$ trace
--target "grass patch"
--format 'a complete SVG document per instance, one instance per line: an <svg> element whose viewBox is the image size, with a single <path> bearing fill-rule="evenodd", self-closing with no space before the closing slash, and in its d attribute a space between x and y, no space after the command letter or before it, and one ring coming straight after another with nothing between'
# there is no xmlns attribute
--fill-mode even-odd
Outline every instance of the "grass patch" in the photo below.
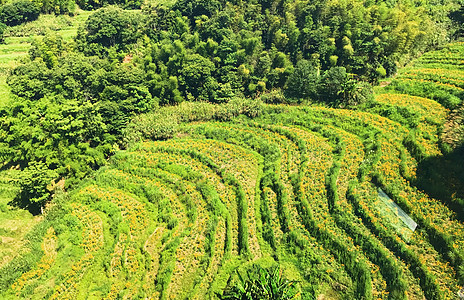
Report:
<svg viewBox="0 0 464 300"><path fill-rule="evenodd" d="M57 16L53 15L40 15L38 19L35 21L24 23L20 25L7 28L5 32L5 37L22 37L27 38L31 36L37 36L44 35L48 31L63 32L63 39L68 40L75 36L80 25L84 23L92 12L80 10L73 17L65 15L61 15Z"/></svg>
<svg viewBox="0 0 464 300"><path fill-rule="evenodd" d="M6 82L6 75L0 75L0 107L1 107L7 103L9 99L10 95L10 89Z"/></svg>
<svg viewBox="0 0 464 300"><path fill-rule="evenodd" d="M25 243L25 235L40 221L41 217L33 217L27 210L23 210L11 207L8 204L15 196L18 190L12 179L17 176L19 171L15 170L0 171L0 267L4 266L8 262L19 253L19 251Z"/></svg>

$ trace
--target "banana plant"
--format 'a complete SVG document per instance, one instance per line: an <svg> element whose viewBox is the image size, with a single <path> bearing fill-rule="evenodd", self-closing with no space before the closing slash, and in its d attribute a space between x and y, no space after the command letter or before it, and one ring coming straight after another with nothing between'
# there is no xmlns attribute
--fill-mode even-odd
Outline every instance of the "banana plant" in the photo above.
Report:
<svg viewBox="0 0 464 300"><path fill-rule="evenodd" d="M242 275L238 270L235 270L235 277L231 276L222 294L217 294L218 298L222 300L254 300L258 299L277 300L286 300L299 299L300 294L297 287L297 281L289 280L282 276L282 270L277 266L269 268L264 268L258 265L254 265Z"/></svg>

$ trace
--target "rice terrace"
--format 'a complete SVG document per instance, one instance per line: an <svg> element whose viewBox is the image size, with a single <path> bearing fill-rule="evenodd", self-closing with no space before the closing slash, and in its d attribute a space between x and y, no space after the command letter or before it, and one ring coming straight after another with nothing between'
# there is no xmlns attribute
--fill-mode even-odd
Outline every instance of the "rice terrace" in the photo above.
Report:
<svg viewBox="0 0 464 300"><path fill-rule="evenodd" d="M322 105L312 102L280 101L282 94L275 90L260 89L261 81L249 83L248 90L254 97L233 97L227 101L176 101L180 94L197 99L204 97L193 89L181 89L182 80L207 84L208 80L179 72L178 79L168 74L183 50L182 45L136 46L152 52L153 62L140 62L148 71L155 62L155 54L166 61L152 68L170 83L152 88L170 101L152 110L145 109L141 99L152 93L119 79L128 91L102 89L98 97L124 97L119 107L106 103L99 105L85 89L99 84L100 73L121 65L126 71L104 78L106 86L113 84L116 77L133 79L140 75L127 65L139 63L138 58L93 47L114 61L106 65L93 56L79 65L66 56L79 60L80 54L67 54L73 46L79 49L83 32L77 32L77 45L69 46L57 37L45 35L42 42L32 42L29 61L20 63L8 77L10 100L5 100L5 108L17 96L28 100L10 110L1 108L0 155L5 162L0 175L0 299L259 299L232 296L260 278L279 283L288 297L268 299L463 299L464 273L464 156L462 148L464 125L464 42L451 42L421 55L399 70L395 76L377 82L371 99L356 105ZM57 65L71 68L56 77L64 78L73 72L90 72L88 77L60 83L48 71L56 72ZM36 201L24 205L27 185L45 179ZM109 125L98 127L108 112L124 110L124 105L132 109L121 122L111 115ZM246 72L258 72L244 63L236 68L245 78ZM28 129L36 121L51 134ZM60 103L65 113L46 108L49 103ZM208 49L214 42L195 42L187 41ZM57 56L46 60L49 45ZM86 133L82 133L88 124L98 124ZM95 106L102 117L91 117ZM36 117L19 122L29 112ZM196 24L207 23L206 18L196 18ZM116 138L103 142L110 132ZM22 169L29 182L21 181ZM84 43L91 45L89 32ZM34 101L37 108L27 108ZM68 137L65 132L79 132ZM54 148L58 154L47 154Z"/></svg>

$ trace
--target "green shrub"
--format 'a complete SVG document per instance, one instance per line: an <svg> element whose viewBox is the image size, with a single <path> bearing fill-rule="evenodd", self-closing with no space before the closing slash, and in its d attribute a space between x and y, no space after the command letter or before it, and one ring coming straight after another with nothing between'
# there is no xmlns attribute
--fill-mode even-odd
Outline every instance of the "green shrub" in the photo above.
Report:
<svg viewBox="0 0 464 300"><path fill-rule="evenodd" d="M32 22L23 23L19 25L6 28L5 32L5 36L12 37L30 37L40 35L45 35L51 31L57 31L66 29L73 25L73 22L70 16L64 15L57 16L49 15L40 15L36 21Z"/></svg>
<svg viewBox="0 0 464 300"><path fill-rule="evenodd" d="M4 41L4 35L7 28L7 25L3 23L0 22L0 43L3 43Z"/></svg>
<svg viewBox="0 0 464 300"><path fill-rule="evenodd" d="M184 102L176 106L167 107L163 107L153 112L137 116L128 125L124 130L124 140L126 145L132 144L146 139L161 140L168 139L174 137L178 131L182 123L198 121L208 121L212 120L227 121L242 114L252 118L256 117L262 114L263 104L261 100L254 99L234 98L227 103L216 105L205 102Z"/></svg>
<svg viewBox="0 0 464 300"><path fill-rule="evenodd" d="M368 83L354 80L346 71L345 67L332 67L324 73L318 86L318 90L319 100L335 107L347 107L361 104L373 98L373 93L372 88Z"/></svg>
<svg viewBox="0 0 464 300"><path fill-rule="evenodd" d="M64 14L70 14L74 13L76 6L76 2L73 0L51 0L53 1L47 0L33 0L33 1L39 8L42 13L49 14L57 14L55 15Z"/></svg>
<svg viewBox="0 0 464 300"><path fill-rule="evenodd" d="M378 67L375 71L378 77L382 78L386 76L387 74L387 73L386 69L382 66Z"/></svg>
<svg viewBox="0 0 464 300"><path fill-rule="evenodd" d="M282 271L278 266L276 266L269 268L264 268L254 263L251 268L247 269L245 275L236 270L235 274L230 277L228 284L223 293L218 295L219 298L224 300L229 299L246 300L257 299L280 300L299 299L300 295L298 291L297 282L284 278Z"/></svg>
<svg viewBox="0 0 464 300"><path fill-rule="evenodd" d="M260 100L265 103L272 104L274 104L287 103L288 101L282 91L283 90L278 89L274 89L266 93L265 93L260 96Z"/></svg>

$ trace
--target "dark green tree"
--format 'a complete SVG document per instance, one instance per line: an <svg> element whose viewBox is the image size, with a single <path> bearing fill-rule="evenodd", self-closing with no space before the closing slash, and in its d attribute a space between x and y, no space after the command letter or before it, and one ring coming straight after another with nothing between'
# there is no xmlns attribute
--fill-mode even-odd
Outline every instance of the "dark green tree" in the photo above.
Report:
<svg viewBox="0 0 464 300"><path fill-rule="evenodd" d="M207 85L211 84L208 80L211 76L212 72L214 72L215 68L214 64L208 59L198 54L190 54L185 56L180 71L180 79L179 81L183 89L187 95L192 95L195 99L201 97L205 100L207 100L203 92L207 92Z"/></svg>
<svg viewBox="0 0 464 300"><path fill-rule="evenodd" d="M74 13L76 5L76 2L73 0L32 0L32 2L36 3L39 8L41 13L52 14L70 14Z"/></svg>
<svg viewBox="0 0 464 300"><path fill-rule="evenodd" d="M109 47L116 47L117 50L121 50L136 42L140 35L140 29L142 14L124 10L116 6L107 6L96 11L88 18L83 29L79 33L77 38L80 49L84 52L91 54L95 53L98 54L102 53L107 55Z"/></svg>
<svg viewBox="0 0 464 300"><path fill-rule="evenodd" d="M38 17L40 12L39 8L36 3L26 0L18 0L3 5L0 10L0 21L4 23L9 26L13 26L18 25L25 22L36 20Z"/></svg>
<svg viewBox="0 0 464 300"><path fill-rule="evenodd" d="M218 12L225 1L215 0L179 0L173 5L173 10L178 10L182 12L182 14L187 16L193 20L195 17L199 16L204 15L209 17Z"/></svg>
<svg viewBox="0 0 464 300"><path fill-rule="evenodd" d="M356 81L351 75L347 73L345 67L333 67L325 72L318 87L319 88L319 92L320 101L325 102L332 106L343 107L351 106L360 104L368 100L372 95L372 89L370 85L366 83Z"/></svg>
<svg viewBox="0 0 464 300"><path fill-rule="evenodd" d="M20 207L28 209L31 213L36 214L40 213L47 202L51 199L52 191L53 191L52 184L58 177L57 172L48 168L43 162L37 161L32 161L25 169L21 171L20 176L18 180L18 184L20 188L20 192L15 200L14 200Z"/></svg>
<svg viewBox="0 0 464 300"><path fill-rule="evenodd" d="M306 60L299 60L295 68L293 73L288 78L286 94L288 97L301 99L308 98L317 99L318 87L320 81L319 70L315 64L310 61Z"/></svg>
<svg viewBox="0 0 464 300"><path fill-rule="evenodd" d="M449 16L451 20L455 23L456 32L455 33L455 37L460 37L463 35L464 31L464 7L461 6L459 9L454 11L450 12Z"/></svg>
<svg viewBox="0 0 464 300"><path fill-rule="evenodd" d="M350 94L354 89L356 83L349 76L344 67L332 67L324 73L321 80L321 84L319 90L321 100L328 103L335 104L343 103Z"/></svg>
<svg viewBox="0 0 464 300"><path fill-rule="evenodd" d="M174 39L179 39L181 35L190 31L189 23L188 18L184 16L177 10L173 10L169 7L161 4L153 5L148 4L143 9L144 16L145 14L147 18L145 27L151 29L145 32L149 37L156 41L160 41L163 37L168 36Z"/></svg>

